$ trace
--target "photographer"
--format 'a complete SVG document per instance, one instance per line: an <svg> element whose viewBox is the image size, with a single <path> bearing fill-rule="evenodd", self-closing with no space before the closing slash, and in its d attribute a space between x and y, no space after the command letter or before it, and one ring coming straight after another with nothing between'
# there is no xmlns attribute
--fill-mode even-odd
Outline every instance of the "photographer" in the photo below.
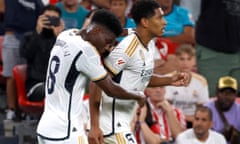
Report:
<svg viewBox="0 0 240 144"><path fill-rule="evenodd" d="M59 33L64 30L64 24L62 20L60 19L61 15L61 12L59 8L53 5L47 5L43 10L43 14L39 16L37 21L36 32L26 33L24 37L23 41L21 41L20 49L20 53L27 61L27 72L26 81L25 85L26 85L27 96L30 101L41 101L43 100L45 96L44 91L45 86L44 82L46 77L46 73L51 50Z"/></svg>

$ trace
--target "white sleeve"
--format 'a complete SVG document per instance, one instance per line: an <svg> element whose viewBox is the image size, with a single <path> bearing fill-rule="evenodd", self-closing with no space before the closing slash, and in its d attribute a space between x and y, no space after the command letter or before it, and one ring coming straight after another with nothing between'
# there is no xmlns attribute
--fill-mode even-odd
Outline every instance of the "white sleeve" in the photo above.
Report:
<svg viewBox="0 0 240 144"><path fill-rule="evenodd" d="M92 56L88 56L83 53L78 59L76 62L76 66L78 70L82 72L90 78L90 80L95 81L97 81L103 79L105 76L106 78L107 73L105 69L104 68L99 55L97 54L96 54Z"/></svg>
<svg viewBox="0 0 240 144"><path fill-rule="evenodd" d="M114 49L109 55L109 56L104 59L104 63L108 70L114 74L115 75L116 75L125 68L128 62L130 57L125 53L124 48L121 47L121 45L115 48Z"/></svg>

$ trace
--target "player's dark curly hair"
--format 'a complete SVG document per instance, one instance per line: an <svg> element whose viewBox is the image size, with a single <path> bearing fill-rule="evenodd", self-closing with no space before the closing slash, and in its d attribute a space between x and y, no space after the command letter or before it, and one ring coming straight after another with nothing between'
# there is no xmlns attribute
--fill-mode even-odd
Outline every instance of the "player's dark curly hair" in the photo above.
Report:
<svg viewBox="0 0 240 144"><path fill-rule="evenodd" d="M133 5L131 11L131 15L134 20L136 24L139 24L142 18L148 18L152 17L155 13L155 9L160 8L160 6L158 2L155 1L157 0L137 0Z"/></svg>
<svg viewBox="0 0 240 144"><path fill-rule="evenodd" d="M91 23L96 23L101 25L105 27L115 34L117 36L118 36L122 33L123 29L119 20L118 19L114 14L107 10L101 9L95 11L92 18Z"/></svg>

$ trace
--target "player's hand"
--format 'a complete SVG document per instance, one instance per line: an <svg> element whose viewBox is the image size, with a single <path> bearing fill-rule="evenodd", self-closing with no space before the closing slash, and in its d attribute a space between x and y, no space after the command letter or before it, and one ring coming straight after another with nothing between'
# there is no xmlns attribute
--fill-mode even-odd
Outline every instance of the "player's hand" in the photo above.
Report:
<svg viewBox="0 0 240 144"><path fill-rule="evenodd" d="M104 144L104 141L103 134L100 128L91 128L88 134L88 143L91 144Z"/></svg>
<svg viewBox="0 0 240 144"><path fill-rule="evenodd" d="M137 101L139 106L139 107L143 107L145 105L146 101L146 97L143 92L139 92L139 96Z"/></svg>
<svg viewBox="0 0 240 144"><path fill-rule="evenodd" d="M172 77L172 82L173 80L172 85L175 86L186 86L190 83L191 77L191 73L183 72L176 72Z"/></svg>

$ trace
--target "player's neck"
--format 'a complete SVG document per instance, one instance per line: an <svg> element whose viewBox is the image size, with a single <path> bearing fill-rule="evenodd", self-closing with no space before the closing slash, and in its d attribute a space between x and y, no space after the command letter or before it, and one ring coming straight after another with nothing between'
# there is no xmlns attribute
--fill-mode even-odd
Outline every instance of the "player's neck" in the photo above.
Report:
<svg viewBox="0 0 240 144"><path fill-rule="evenodd" d="M145 30L140 28L136 28L136 33L141 42L143 43L144 47L148 47L147 46L149 42L152 38Z"/></svg>

